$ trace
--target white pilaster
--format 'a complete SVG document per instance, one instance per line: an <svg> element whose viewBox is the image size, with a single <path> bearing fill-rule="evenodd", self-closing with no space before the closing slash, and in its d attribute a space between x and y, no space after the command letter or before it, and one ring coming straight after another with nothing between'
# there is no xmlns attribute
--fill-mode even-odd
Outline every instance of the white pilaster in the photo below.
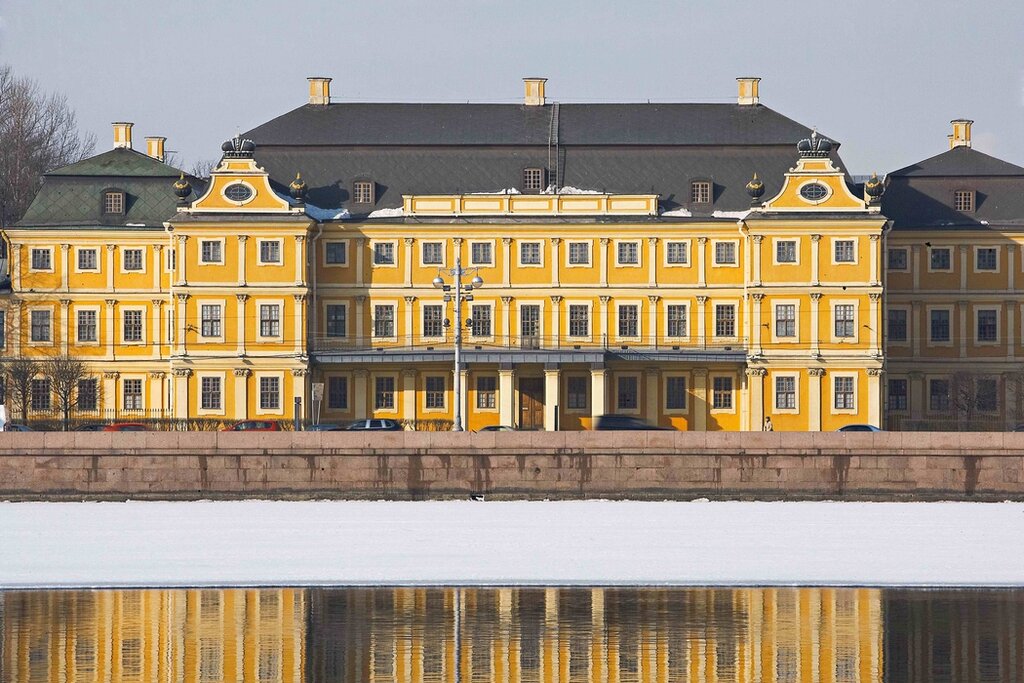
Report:
<svg viewBox="0 0 1024 683"><path fill-rule="evenodd" d="M154 292L158 292L162 290L162 284L163 262L162 264L163 244L153 244L152 272L153 278L152 288Z"/></svg>
<svg viewBox="0 0 1024 683"><path fill-rule="evenodd" d="M598 417L606 413L607 379L607 369L603 367L591 367L591 414L592 420L591 429L595 426Z"/></svg>
<svg viewBox="0 0 1024 683"><path fill-rule="evenodd" d="M645 398L644 407L644 418L650 423L655 425L659 424L660 412L659 406L660 402L661 390L659 386L659 370L656 368L645 368L644 373L644 382L643 393Z"/></svg>
<svg viewBox="0 0 1024 683"><path fill-rule="evenodd" d="M761 275L762 245L764 239L764 235L752 235L753 248L752 281L753 286L761 286L762 282Z"/></svg>
<svg viewBox="0 0 1024 683"><path fill-rule="evenodd" d="M706 304L709 297L701 295L696 297L698 306L697 311L697 337L702 348L706 346L707 341L706 330Z"/></svg>
<svg viewBox="0 0 1024 683"><path fill-rule="evenodd" d="M755 355L762 356L764 352L762 342L763 335L761 325L763 303L765 296L763 293L755 293L752 295L753 303L753 311L751 327L751 344ZM760 428L760 424L754 424L754 428Z"/></svg>
<svg viewBox="0 0 1024 683"><path fill-rule="evenodd" d="M507 426L515 426L516 422L515 417L515 392L514 387L515 371L511 368L499 368L499 384L498 391L499 413L499 424Z"/></svg>
<svg viewBox="0 0 1024 683"><path fill-rule="evenodd" d="M553 342L552 346L555 348L560 348L561 336L561 321L562 317L561 310L561 305L563 298L561 295L551 295L550 298L552 306L552 311L550 327L553 338Z"/></svg>
<svg viewBox="0 0 1024 683"><path fill-rule="evenodd" d="M749 420L748 429L751 431L758 431L763 428L765 411L764 398L764 378L767 373L766 368L746 368L746 375L749 389L748 393L749 397Z"/></svg>
<svg viewBox="0 0 1024 683"><path fill-rule="evenodd" d="M413 252L414 239L407 237L404 241L404 287L412 287Z"/></svg>
<svg viewBox="0 0 1024 683"><path fill-rule="evenodd" d="M657 249L658 237L648 237L648 252L647 256L648 264L648 285L651 287L657 287Z"/></svg>
<svg viewBox="0 0 1024 683"><path fill-rule="evenodd" d="M554 431L561 425L557 425L557 417L560 411L559 403L560 395L559 389L560 385L560 372L558 369L545 367L544 373L545 379L544 427L545 431Z"/></svg>
<svg viewBox="0 0 1024 683"><path fill-rule="evenodd" d="M116 245L110 244L106 244L106 287L108 292L112 292L116 291L115 286L115 251Z"/></svg>
<svg viewBox="0 0 1024 683"><path fill-rule="evenodd" d="M810 332L811 350L812 356L820 356L820 302L823 295L819 292L815 292L810 294L811 300Z"/></svg>
<svg viewBox="0 0 1024 683"><path fill-rule="evenodd" d="M502 333L506 341L505 346L511 346L513 336L511 326L511 305L513 301L513 297L509 296L501 296L502 308L501 313Z"/></svg>
<svg viewBox="0 0 1024 683"><path fill-rule="evenodd" d="M610 337L608 325L609 325L608 314L609 304L611 297L603 295L599 297L600 303L600 307L599 311L600 315L599 330L600 342L603 346L607 345L607 342Z"/></svg>
<svg viewBox="0 0 1024 683"><path fill-rule="evenodd" d="M821 234L813 234L810 236L811 242L811 285L816 286L820 285L819 263Z"/></svg>
<svg viewBox="0 0 1024 683"><path fill-rule="evenodd" d="M703 368L698 368L693 371L693 404L691 412L693 419L693 431L707 431L707 419L710 407L708 402L707 387L708 371Z"/></svg>
<svg viewBox="0 0 1024 683"><path fill-rule="evenodd" d="M608 273L609 267L608 260L609 238L600 238L600 253L599 257L600 279L599 284L603 287L608 287Z"/></svg>
<svg viewBox="0 0 1024 683"><path fill-rule="evenodd" d="M957 302L957 307L959 315L959 356L964 359L967 355L968 327L968 316L969 302L962 300Z"/></svg>
<svg viewBox="0 0 1024 683"><path fill-rule="evenodd" d="M237 352L240 357L244 357L247 353L246 306L246 302L249 298L249 294L236 294L236 305L237 327L236 335L237 341Z"/></svg>
<svg viewBox="0 0 1024 683"><path fill-rule="evenodd" d="M560 250L561 238L553 237L551 240L551 260L550 264L551 274L551 281L552 287L558 287L560 284Z"/></svg>
<svg viewBox="0 0 1024 683"><path fill-rule="evenodd" d="M305 241L306 237L303 233L295 236L295 286L306 286L306 275L305 270L306 260L305 253L306 255ZM307 412L305 407L302 409Z"/></svg>
<svg viewBox="0 0 1024 683"><path fill-rule="evenodd" d="M246 286L247 282L246 264L248 235L237 235L238 244L237 248L238 254L238 264L237 268L238 274L238 286Z"/></svg>
<svg viewBox="0 0 1024 683"><path fill-rule="evenodd" d="M808 431L821 431L822 419L822 411L821 390L822 378L825 372L822 368L810 368L808 371Z"/></svg>
<svg viewBox="0 0 1024 683"><path fill-rule="evenodd" d="M920 289L921 259L921 245L914 245L911 247L912 255L912 267L913 283L912 288L915 293Z"/></svg>
<svg viewBox="0 0 1024 683"><path fill-rule="evenodd" d="M298 356L305 356L305 350L304 325L306 319L305 310L306 294L294 294L294 312L293 316L294 320L294 353Z"/></svg>
<svg viewBox="0 0 1024 683"><path fill-rule="evenodd" d="M69 339L71 327L70 314L70 299L60 299L61 306L60 319L58 322L59 327L57 331L60 341L60 352L65 357L68 353Z"/></svg>
<svg viewBox="0 0 1024 683"><path fill-rule="evenodd" d="M368 371L364 369L356 369L353 374L354 379L353 384L353 415L355 419L366 419L368 412L368 408L370 397L368 394Z"/></svg>
<svg viewBox="0 0 1024 683"><path fill-rule="evenodd" d="M357 238L353 241L356 247L355 272L356 286L361 287L365 286L364 275L365 248L366 242L365 238Z"/></svg>
<svg viewBox="0 0 1024 683"><path fill-rule="evenodd" d="M699 287L706 287L706 256L708 237L698 237L697 241L698 245L697 253L698 283Z"/></svg>
<svg viewBox="0 0 1024 683"><path fill-rule="evenodd" d="M880 315L881 297L881 293L874 292L869 294L870 336L870 353L875 356L881 356L882 352L880 344L880 339L879 328L883 324Z"/></svg>
<svg viewBox="0 0 1024 683"><path fill-rule="evenodd" d="M162 299L151 299L152 306L151 325L151 332L150 345L152 350L151 354L154 359L159 359L162 355L163 348L162 321L162 317L163 306L166 302Z"/></svg>
<svg viewBox="0 0 1024 683"><path fill-rule="evenodd" d="M403 419L411 425L415 423L417 411L416 396L416 378L417 374L416 369L406 369L402 370L402 395Z"/></svg>
<svg viewBox="0 0 1024 683"><path fill-rule="evenodd" d="M870 250L869 259L869 284L873 286L880 285L879 257L880 247L880 235L869 235Z"/></svg>
<svg viewBox="0 0 1024 683"><path fill-rule="evenodd" d="M176 339L177 355L187 355L186 330L186 312L187 302L189 295L185 293L179 293L177 296L178 303L177 320L177 325L178 329Z"/></svg>
<svg viewBox="0 0 1024 683"><path fill-rule="evenodd" d="M175 262L177 273L177 280L176 285L181 286L187 284L187 274L186 270L187 262L186 245L188 238L186 235L179 235L177 239L177 248L175 254Z"/></svg>
<svg viewBox="0 0 1024 683"><path fill-rule="evenodd" d="M658 303L661 297L657 295L648 295L649 306L648 311L647 337L649 341L648 344L653 347L659 346L659 340L657 324L658 314Z"/></svg>
<svg viewBox="0 0 1024 683"><path fill-rule="evenodd" d="M115 335L116 328L115 325L116 322L115 317L117 300L113 299L106 299L105 302L106 307L105 312L105 342L107 350L106 355L107 359L112 360L116 359L116 350L118 347L118 339Z"/></svg>
<svg viewBox="0 0 1024 683"><path fill-rule="evenodd" d="M415 317L415 306L416 296L404 296L405 305L405 342L406 346L412 347L414 343Z"/></svg>
<svg viewBox="0 0 1024 683"><path fill-rule="evenodd" d="M506 237L502 239L502 265L503 269L502 276L502 280L503 286L507 288L511 286L510 278L511 272L511 248L512 238ZM506 335L508 333L506 327Z"/></svg>
<svg viewBox="0 0 1024 683"><path fill-rule="evenodd" d="M185 419L189 417L189 378L192 374L192 370L188 368L177 368L173 370L174 384L174 418Z"/></svg>
<svg viewBox="0 0 1024 683"><path fill-rule="evenodd" d="M871 368L867 370L868 380L868 410L867 419L869 424L874 425L880 428L884 428L882 410L882 385L881 381L884 371L877 368Z"/></svg>
<svg viewBox="0 0 1024 683"><path fill-rule="evenodd" d="M71 244L61 244L61 291L66 292L69 290L69 280L70 254Z"/></svg>
<svg viewBox="0 0 1024 683"><path fill-rule="evenodd" d="M354 311L356 345L367 345L364 336L364 319L366 314L364 310L364 304L366 300L366 296L362 295L355 296L355 313Z"/></svg>
<svg viewBox="0 0 1024 683"><path fill-rule="evenodd" d="M234 419L247 419L249 410L248 397L248 390L249 378L252 373L250 369L246 368L237 368L232 371L235 378L234 383Z"/></svg>

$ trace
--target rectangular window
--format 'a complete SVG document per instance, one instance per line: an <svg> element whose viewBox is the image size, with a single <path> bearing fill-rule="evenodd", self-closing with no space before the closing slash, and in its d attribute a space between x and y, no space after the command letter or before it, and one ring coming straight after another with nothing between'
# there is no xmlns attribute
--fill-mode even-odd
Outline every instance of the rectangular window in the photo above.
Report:
<svg viewBox="0 0 1024 683"><path fill-rule="evenodd" d="M478 337L488 337L492 336L492 312L490 306L482 305L473 305L471 308L471 314L472 324L470 330L471 336Z"/></svg>
<svg viewBox="0 0 1024 683"><path fill-rule="evenodd" d="M77 322L76 329L78 342L98 342L97 319L97 312L94 310L79 310L77 313Z"/></svg>
<svg viewBox="0 0 1024 683"><path fill-rule="evenodd" d="M735 305L731 304L715 304L715 337L735 337L736 333L736 312Z"/></svg>
<svg viewBox="0 0 1024 683"><path fill-rule="evenodd" d="M128 342L139 342L143 341L143 310L123 310L123 341Z"/></svg>
<svg viewBox="0 0 1024 683"><path fill-rule="evenodd" d="M326 242L325 247L325 262L329 265L343 265L347 263L347 242L335 241L337 242Z"/></svg>
<svg viewBox="0 0 1024 683"><path fill-rule="evenodd" d="M722 377L720 376L713 379L713 409L719 409L730 410L733 406L733 377Z"/></svg>
<svg viewBox="0 0 1024 683"><path fill-rule="evenodd" d="M978 311L977 316L977 340L980 342L997 342L997 319L998 311L994 309L983 309Z"/></svg>
<svg viewBox="0 0 1024 683"><path fill-rule="evenodd" d="M373 328L375 337L395 337L395 311L394 306L386 305L374 305L374 313Z"/></svg>
<svg viewBox="0 0 1024 683"><path fill-rule="evenodd" d="M949 380L943 379L929 379L929 411L934 412L945 412L949 410L950 404L950 384Z"/></svg>
<svg viewBox="0 0 1024 683"><path fill-rule="evenodd" d="M978 378L975 383L975 403L978 410L985 412L993 412L997 410L998 406L998 384L996 379L990 378Z"/></svg>
<svg viewBox="0 0 1024 683"><path fill-rule="evenodd" d="M379 376L375 378L375 388L374 405L376 410L394 410L395 406L395 378L392 376Z"/></svg>
<svg viewBox="0 0 1024 683"><path fill-rule="evenodd" d="M776 261L779 263L797 263L796 244L796 240L781 240L776 243Z"/></svg>
<svg viewBox="0 0 1024 683"><path fill-rule="evenodd" d="M687 405L687 381L685 377L677 376L670 376L666 378L666 409L671 410L685 410Z"/></svg>
<svg viewBox="0 0 1024 683"><path fill-rule="evenodd" d="M217 264L222 263L223 258L222 249L222 242L218 240L202 240L200 244L200 257L201 263L208 264Z"/></svg>
<svg viewBox="0 0 1024 683"><path fill-rule="evenodd" d="M854 410L854 378L849 376L838 376L834 378L834 407L838 410Z"/></svg>
<svg viewBox="0 0 1024 683"><path fill-rule="evenodd" d="M523 172L523 181L524 191L529 192L539 192L544 190L544 168L525 168Z"/></svg>
<svg viewBox="0 0 1024 683"><path fill-rule="evenodd" d="M529 304L520 307L520 327L521 345L525 348L539 348L540 342L540 305Z"/></svg>
<svg viewBox="0 0 1024 683"><path fill-rule="evenodd" d="M123 410L143 410L142 379L124 379L122 382L123 406Z"/></svg>
<svg viewBox="0 0 1024 683"><path fill-rule="evenodd" d="M888 254L887 267L891 270L907 270L908 266L908 257L907 250L902 248L893 248L888 250Z"/></svg>
<svg viewBox="0 0 1024 683"><path fill-rule="evenodd" d="M589 306L581 304L570 304L568 308L569 310L569 331L568 333L570 337L590 337Z"/></svg>
<svg viewBox="0 0 1024 683"><path fill-rule="evenodd" d="M423 242L421 245L422 254L421 255L423 265L441 265L443 262L443 243L439 242Z"/></svg>
<svg viewBox="0 0 1024 683"><path fill-rule="evenodd" d="M588 378L581 376L570 376L567 380L567 408L571 410L585 410L589 407L588 384Z"/></svg>
<svg viewBox="0 0 1024 683"><path fill-rule="evenodd" d="M981 271L996 271L998 266L997 259L997 248L977 248L976 255L976 270Z"/></svg>
<svg viewBox="0 0 1024 683"><path fill-rule="evenodd" d="M697 181L691 183L691 202L697 204L707 204L711 202L711 183L707 181Z"/></svg>
<svg viewBox="0 0 1024 683"><path fill-rule="evenodd" d="M619 242L617 245L617 263L620 265L637 265L639 262L639 246L637 242Z"/></svg>
<svg viewBox="0 0 1024 683"><path fill-rule="evenodd" d="M275 376L261 376L259 379L259 394L260 408L263 410L279 410L281 405L280 390L280 378Z"/></svg>
<svg viewBox="0 0 1024 683"><path fill-rule="evenodd" d="M30 388L30 406L33 411L43 412L51 410L51 397L50 380L46 378L31 379Z"/></svg>
<svg viewBox="0 0 1024 683"><path fill-rule="evenodd" d="M836 263L855 263L855 240L837 240L834 244L834 259Z"/></svg>
<svg viewBox="0 0 1024 683"><path fill-rule="evenodd" d="M520 242L520 263L523 265L541 265L541 244L538 242Z"/></svg>
<svg viewBox="0 0 1024 683"><path fill-rule="evenodd" d="M51 311L47 310L32 310L30 313L30 340L33 342L51 342Z"/></svg>
<svg viewBox="0 0 1024 683"><path fill-rule="evenodd" d="M943 271L947 271L951 269L951 250L948 248L932 248L930 252L930 266L931 270Z"/></svg>
<svg viewBox="0 0 1024 683"><path fill-rule="evenodd" d="M906 411L908 408L908 381L905 379L890 379L888 382L888 409L892 411Z"/></svg>
<svg viewBox="0 0 1024 683"><path fill-rule="evenodd" d="M394 243L388 242L380 242L374 244L373 251L373 261L374 265L395 265Z"/></svg>
<svg viewBox="0 0 1024 683"><path fill-rule="evenodd" d="M667 242L666 246L667 256L667 263L670 265L684 265L688 263L688 244L685 242Z"/></svg>
<svg viewBox="0 0 1024 683"><path fill-rule="evenodd" d="M201 379L201 408L205 410L220 410L222 407L222 400L221 377L203 376Z"/></svg>
<svg viewBox="0 0 1024 683"><path fill-rule="evenodd" d="M446 379L442 376L429 376L425 378L425 409L444 409L445 403Z"/></svg>
<svg viewBox="0 0 1024 683"><path fill-rule="evenodd" d="M965 212L973 212L975 209L975 192L972 190L957 190L954 195L954 207L956 211Z"/></svg>
<svg viewBox="0 0 1024 683"><path fill-rule="evenodd" d="M496 408L496 395L497 379L493 376L488 375L486 376L478 376L476 379L476 404L478 409L492 409Z"/></svg>
<svg viewBox="0 0 1024 683"><path fill-rule="evenodd" d="M775 333L777 337L796 337L796 304L780 304L775 306Z"/></svg>
<svg viewBox="0 0 1024 683"><path fill-rule="evenodd" d="M492 244L488 242L473 242L471 245L471 263L474 265L491 265L493 261Z"/></svg>
<svg viewBox="0 0 1024 683"><path fill-rule="evenodd" d="M796 408L796 378L793 376L775 376L775 410L792 410Z"/></svg>
<svg viewBox="0 0 1024 683"><path fill-rule="evenodd" d="M221 304L202 304L200 308L201 312L201 337L221 337Z"/></svg>
<svg viewBox="0 0 1024 683"><path fill-rule="evenodd" d="M78 379L76 390L76 406L79 410L86 411L92 411L97 409L98 405L98 380L94 378Z"/></svg>
<svg viewBox="0 0 1024 683"><path fill-rule="evenodd" d="M423 305L422 310L423 321L422 334L425 337L439 337L443 336L442 305Z"/></svg>
<svg viewBox="0 0 1024 683"><path fill-rule="evenodd" d="M348 381L347 377L340 377L334 376L327 379L327 407L331 410L348 410Z"/></svg>
<svg viewBox="0 0 1024 683"><path fill-rule="evenodd" d="M950 314L949 310L932 310L930 313L930 341L935 342L946 342L950 341Z"/></svg>
<svg viewBox="0 0 1024 683"><path fill-rule="evenodd" d="M124 213L124 194L121 192L106 192L104 195L104 214L120 214Z"/></svg>
<svg viewBox="0 0 1024 683"><path fill-rule="evenodd" d="M570 242L568 246L569 265L588 265L590 262L590 254L589 250L590 244L586 242Z"/></svg>
<svg viewBox="0 0 1024 683"><path fill-rule="evenodd" d="M31 251L31 270L52 270L52 253L50 249L34 248Z"/></svg>
<svg viewBox="0 0 1024 683"><path fill-rule="evenodd" d="M666 309L667 313L667 336L672 337L686 337L688 328L687 309L687 305L683 304L669 304Z"/></svg>
<svg viewBox="0 0 1024 683"><path fill-rule="evenodd" d="M93 271L98 269L97 260L97 249L79 249L77 253L78 270L83 271Z"/></svg>
<svg viewBox="0 0 1024 683"><path fill-rule="evenodd" d="M736 244L733 242L715 242L715 264L720 265L736 265Z"/></svg>
<svg viewBox="0 0 1024 683"><path fill-rule="evenodd" d="M143 271L144 251L141 249L126 249L122 251L123 265L123 270L128 271Z"/></svg>
<svg viewBox="0 0 1024 683"><path fill-rule="evenodd" d="M280 319L280 304L260 304L260 337L279 337L281 334Z"/></svg>
<svg viewBox="0 0 1024 683"><path fill-rule="evenodd" d="M618 337L639 337L638 324L638 305L620 305L618 308Z"/></svg>
<svg viewBox="0 0 1024 683"><path fill-rule="evenodd" d="M353 184L353 202L357 204L370 204L374 203L374 183L369 181L358 181Z"/></svg>
<svg viewBox="0 0 1024 683"><path fill-rule="evenodd" d="M835 306L834 313L835 317L834 322L834 333L836 337L845 338L851 338L855 336L854 317L854 304L840 304Z"/></svg>
<svg viewBox="0 0 1024 683"><path fill-rule="evenodd" d="M176 268L176 250L173 248L168 248L167 253L167 270L173 272Z"/></svg>
<svg viewBox="0 0 1024 683"><path fill-rule="evenodd" d="M617 382L617 401L616 405L618 410L636 410L638 407L638 378L635 376L620 376Z"/></svg>
<svg viewBox="0 0 1024 683"><path fill-rule="evenodd" d="M902 309L889 309L887 316L887 338L891 341L903 342L907 340L908 331L907 326L907 311Z"/></svg>
<svg viewBox="0 0 1024 683"><path fill-rule="evenodd" d="M277 240L259 240L259 262L265 264L281 264L281 242Z"/></svg>
<svg viewBox="0 0 1024 683"><path fill-rule="evenodd" d="M347 336L347 306L338 304L328 304L326 307L326 335L329 337L343 337Z"/></svg>

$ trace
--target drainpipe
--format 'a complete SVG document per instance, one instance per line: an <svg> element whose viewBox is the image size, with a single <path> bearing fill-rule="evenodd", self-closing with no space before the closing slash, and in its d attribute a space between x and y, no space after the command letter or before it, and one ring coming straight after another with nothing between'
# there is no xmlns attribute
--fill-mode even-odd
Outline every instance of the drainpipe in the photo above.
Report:
<svg viewBox="0 0 1024 683"><path fill-rule="evenodd" d="M164 392L168 402L168 411L173 414L175 406L173 364L174 346L167 331L175 328L167 326L163 333L168 339L168 365L167 380L168 384ZM165 326L170 316L176 316L174 305L174 288L179 254L174 252L174 260L175 268L169 272L168 299L168 316L165 316ZM164 227L168 237L168 255L174 251L174 243L173 227L170 222L164 222ZM160 266L166 271L166 261ZM176 327L178 321L174 321Z"/></svg>

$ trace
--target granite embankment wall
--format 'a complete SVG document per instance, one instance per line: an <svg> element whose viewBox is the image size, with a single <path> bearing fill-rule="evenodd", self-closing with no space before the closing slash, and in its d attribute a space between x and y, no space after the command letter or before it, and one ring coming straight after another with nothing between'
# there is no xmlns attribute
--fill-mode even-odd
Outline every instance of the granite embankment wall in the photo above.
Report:
<svg viewBox="0 0 1024 683"><path fill-rule="evenodd" d="M0 500L83 499L321 498L394 499L457 498L480 494L495 498L770 499L929 500L1024 500L1024 433L852 433L531 432L468 434L417 432L385 433L194 433L0 433Z"/></svg>

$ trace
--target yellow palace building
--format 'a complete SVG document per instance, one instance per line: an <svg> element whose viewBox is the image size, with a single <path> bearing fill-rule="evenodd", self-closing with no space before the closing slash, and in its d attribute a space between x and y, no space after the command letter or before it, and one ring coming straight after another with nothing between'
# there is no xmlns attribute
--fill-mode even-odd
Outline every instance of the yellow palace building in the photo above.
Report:
<svg viewBox="0 0 1024 683"><path fill-rule="evenodd" d="M526 79L522 104L332 104L329 78L310 78L310 102L225 143L223 158L208 180L188 177L162 163L162 138L151 139L147 155L131 149L131 124L115 124L115 150L46 175L42 190L22 222L7 229L12 289L4 308L6 351L44 359L63 354L86 359L91 374L79 384L79 407L119 417L139 415L230 420L249 418L289 419L297 403L306 419L392 418L413 429L449 425L454 413L454 304L435 279L451 284L456 263L481 281L462 308L462 411L467 429L499 424L528 429L582 429L604 413L631 415L662 426L691 430L758 430L769 420L777 430L830 430L849 423L881 424L883 392L882 182L855 185L841 164L837 144L760 104L757 78L740 78L734 104L560 104L547 99L545 79ZM52 387L42 375L33 382L28 414L53 410Z"/></svg>

